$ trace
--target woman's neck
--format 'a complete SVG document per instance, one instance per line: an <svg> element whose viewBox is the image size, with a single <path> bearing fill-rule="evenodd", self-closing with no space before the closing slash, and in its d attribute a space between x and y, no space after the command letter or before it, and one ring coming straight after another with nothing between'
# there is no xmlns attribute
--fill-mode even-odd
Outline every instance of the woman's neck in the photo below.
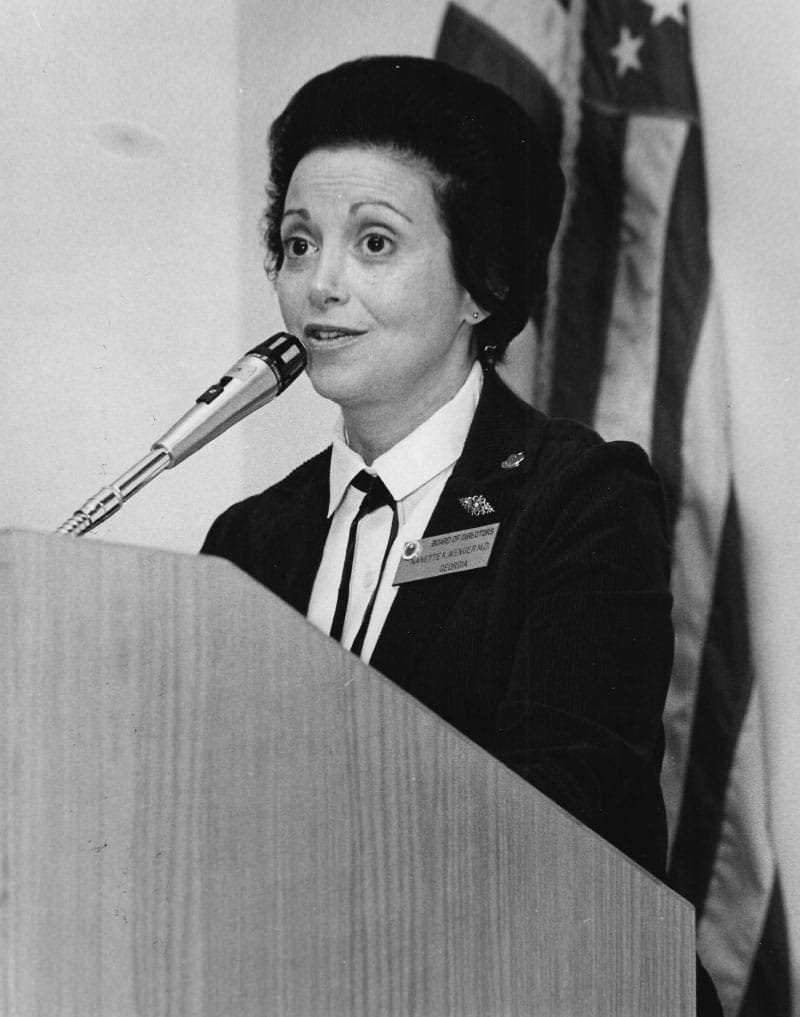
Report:
<svg viewBox="0 0 800 1017"><path fill-rule="evenodd" d="M362 457L366 465L370 466L379 457L410 434L453 398L462 387L472 367L470 363L465 374L454 382L451 388L440 394L438 399L428 402L421 401L412 407L405 405L401 407L384 401L356 406L342 406L345 435L348 445Z"/></svg>
<svg viewBox="0 0 800 1017"><path fill-rule="evenodd" d="M400 421L387 407L382 406L383 413L357 415L350 413L344 414L344 427L347 444L362 457L367 466L371 466L376 459L406 437L428 417L421 419L415 423L404 419Z"/></svg>

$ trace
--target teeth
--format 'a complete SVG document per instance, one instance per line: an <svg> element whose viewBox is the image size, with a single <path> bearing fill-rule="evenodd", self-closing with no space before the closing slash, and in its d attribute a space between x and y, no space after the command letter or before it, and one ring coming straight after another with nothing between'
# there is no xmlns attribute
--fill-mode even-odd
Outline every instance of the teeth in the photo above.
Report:
<svg viewBox="0 0 800 1017"><path fill-rule="evenodd" d="M313 336L319 340L328 340L349 335L349 333L341 331L332 331L314 330Z"/></svg>

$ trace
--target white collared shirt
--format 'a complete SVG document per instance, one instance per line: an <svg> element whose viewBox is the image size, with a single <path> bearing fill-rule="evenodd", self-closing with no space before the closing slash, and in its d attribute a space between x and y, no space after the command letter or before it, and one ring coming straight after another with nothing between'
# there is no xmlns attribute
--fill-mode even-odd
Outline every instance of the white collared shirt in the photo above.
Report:
<svg viewBox="0 0 800 1017"><path fill-rule="evenodd" d="M363 517L358 527L349 596L341 643L348 649L354 641L377 583L378 589L360 657L368 663L398 590L392 584L405 542L421 538L462 450L475 412L482 387L482 369L477 361L457 394L417 428L367 467L361 456L346 444L341 420L331 448L329 517L333 517L312 591L307 618L325 633L331 631L350 528L364 495L350 484L362 469L379 476L397 503L398 533L390 549L382 576L378 574L390 533L392 509L384 506Z"/></svg>

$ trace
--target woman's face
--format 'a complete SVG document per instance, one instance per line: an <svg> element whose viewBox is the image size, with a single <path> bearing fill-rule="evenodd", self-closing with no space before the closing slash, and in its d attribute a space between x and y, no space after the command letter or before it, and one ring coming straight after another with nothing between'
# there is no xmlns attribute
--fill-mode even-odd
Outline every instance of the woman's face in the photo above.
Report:
<svg viewBox="0 0 800 1017"><path fill-rule="evenodd" d="M407 433L452 397L463 382L475 357L470 338L475 304L456 280L451 265L449 241L440 223L430 173L424 165L400 160L388 150L351 147L311 151L296 167L287 194L281 234L284 258L277 280L279 302L287 328L303 340L309 355L308 373L318 393L341 404L346 421L374 411L386 419L408 421Z"/></svg>

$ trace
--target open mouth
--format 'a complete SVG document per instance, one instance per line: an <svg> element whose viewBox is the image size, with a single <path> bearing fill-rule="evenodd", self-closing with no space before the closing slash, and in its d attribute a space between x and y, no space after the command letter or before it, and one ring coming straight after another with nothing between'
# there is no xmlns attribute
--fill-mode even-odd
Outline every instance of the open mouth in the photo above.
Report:
<svg viewBox="0 0 800 1017"><path fill-rule="evenodd" d="M309 325L304 328L303 333L305 338L320 343L326 343L344 340L352 339L364 334L365 332L342 327L315 325Z"/></svg>

